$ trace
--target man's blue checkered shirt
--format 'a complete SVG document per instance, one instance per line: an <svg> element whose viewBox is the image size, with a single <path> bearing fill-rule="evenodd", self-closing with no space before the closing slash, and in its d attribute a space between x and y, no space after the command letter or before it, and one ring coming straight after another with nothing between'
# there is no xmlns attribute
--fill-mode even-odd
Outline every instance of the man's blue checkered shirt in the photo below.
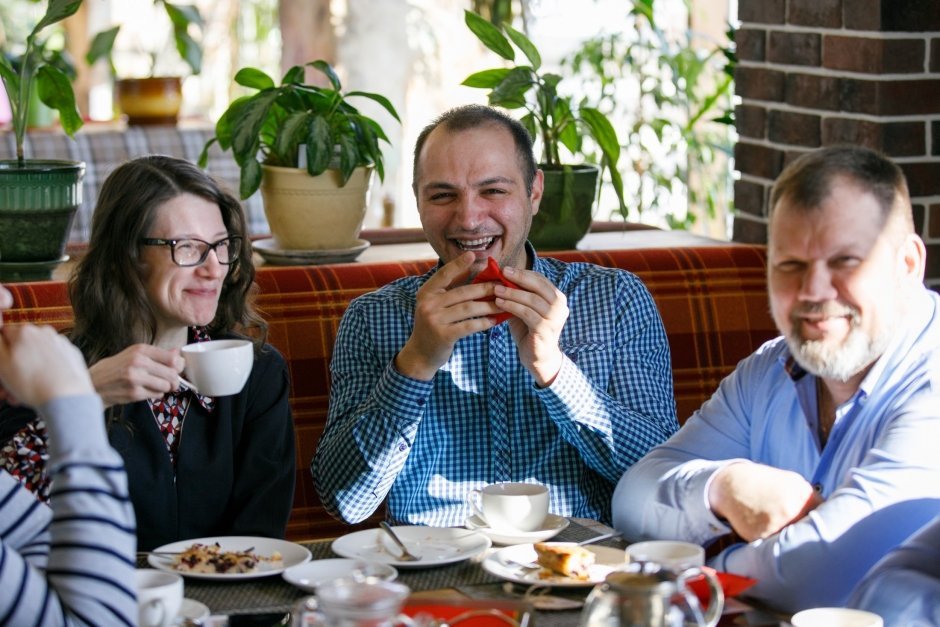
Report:
<svg viewBox="0 0 940 627"><path fill-rule="evenodd" d="M549 278L566 297L570 313L559 342L566 358L555 381L545 389L537 388L529 372L521 364L506 322L458 341L450 358L430 382L414 380L397 373L392 361L412 332L417 289L434 273L400 279L353 301L341 321L331 362L332 380L328 420L310 469L328 512L348 522L360 522L373 513L387 496L389 517L397 522L438 526L461 526L470 512L465 500L470 490L491 483L509 481L537 482L550 486L551 513L609 521L611 492L626 468L677 430L669 350L662 322L649 292L636 276L621 270L535 257L533 269Z"/></svg>

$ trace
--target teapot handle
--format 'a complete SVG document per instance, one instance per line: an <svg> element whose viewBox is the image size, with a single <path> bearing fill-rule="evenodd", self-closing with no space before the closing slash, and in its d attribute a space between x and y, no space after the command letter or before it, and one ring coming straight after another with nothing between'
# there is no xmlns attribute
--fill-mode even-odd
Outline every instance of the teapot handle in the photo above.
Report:
<svg viewBox="0 0 940 627"><path fill-rule="evenodd" d="M695 567L686 570L680 575L678 580L683 592L687 599L691 596L692 605L697 606L698 604L694 594L685 583L689 580L698 577L699 575L704 576L710 592L709 604L704 613L704 627L715 627L719 621L724 604L724 596L723 591L717 578L710 570Z"/></svg>

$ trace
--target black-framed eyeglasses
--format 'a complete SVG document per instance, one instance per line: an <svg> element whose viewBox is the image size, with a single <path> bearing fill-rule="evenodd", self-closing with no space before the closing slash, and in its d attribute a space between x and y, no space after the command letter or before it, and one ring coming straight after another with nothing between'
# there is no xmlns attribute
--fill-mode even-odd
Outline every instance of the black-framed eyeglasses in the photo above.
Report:
<svg viewBox="0 0 940 627"><path fill-rule="evenodd" d="M220 264L229 265L237 261L242 239L242 236L230 236L221 240L211 243L196 238L173 239L143 238L141 244L151 246L169 246L171 253L171 258L176 265L184 267L200 266L207 258L210 250L214 250Z"/></svg>

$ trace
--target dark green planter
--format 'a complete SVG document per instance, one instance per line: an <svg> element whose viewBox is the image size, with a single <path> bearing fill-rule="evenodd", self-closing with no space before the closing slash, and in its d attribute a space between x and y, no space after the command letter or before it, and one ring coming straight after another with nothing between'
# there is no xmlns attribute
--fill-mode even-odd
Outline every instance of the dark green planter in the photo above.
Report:
<svg viewBox="0 0 940 627"><path fill-rule="evenodd" d="M529 239L537 250L563 250L574 249L590 228L596 196L599 169L592 165L565 166L556 168L540 165L544 173L544 192L538 213L534 217Z"/></svg>
<svg viewBox="0 0 940 627"><path fill-rule="evenodd" d="M82 201L82 181L85 169L85 163L60 160L26 160L25 167L19 167L15 160L0 161L0 264L48 263L60 260L63 256L74 215Z"/></svg>

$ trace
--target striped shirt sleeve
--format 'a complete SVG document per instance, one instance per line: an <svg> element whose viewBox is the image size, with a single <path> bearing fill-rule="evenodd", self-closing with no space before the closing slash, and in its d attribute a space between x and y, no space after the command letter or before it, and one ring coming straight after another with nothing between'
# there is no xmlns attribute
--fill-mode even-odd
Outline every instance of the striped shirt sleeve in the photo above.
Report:
<svg viewBox="0 0 940 627"><path fill-rule="evenodd" d="M53 485L49 507L41 504L6 472L0 473L0 625L132 625L136 623L136 597L134 582L136 540L133 510L128 495L126 476L120 456L108 445L100 398L94 395L58 398L40 408L50 431L50 466Z"/></svg>

